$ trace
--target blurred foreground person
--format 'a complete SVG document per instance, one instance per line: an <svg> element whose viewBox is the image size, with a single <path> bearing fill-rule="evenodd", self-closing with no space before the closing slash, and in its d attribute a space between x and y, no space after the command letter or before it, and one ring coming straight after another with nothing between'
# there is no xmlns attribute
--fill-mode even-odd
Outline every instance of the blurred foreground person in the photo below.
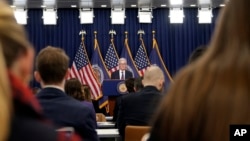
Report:
<svg viewBox="0 0 250 141"><path fill-rule="evenodd" d="M175 82L161 104L160 108L154 120L150 138L149 141L228 141L230 136L229 133L229 128L231 124L250 124L250 116L249 112L250 108L250 51L250 14L249 10L250 4L250 0L230 0L222 10L221 12L220 19L209 47L205 54L202 55L200 59L184 68L177 76Z"/></svg>
<svg viewBox="0 0 250 141"><path fill-rule="evenodd" d="M1 43L0 45L0 82L0 108L1 106L0 113L0 120L1 124L0 129L0 141L6 141L9 133L11 117L12 110L11 95L10 86L9 84L7 71L3 55Z"/></svg>
<svg viewBox="0 0 250 141"><path fill-rule="evenodd" d="M66 140L78 140L74 135L70 136L66 136L66 134L56 132L55 128L51 127L48 123L43 117L43 113L37 100L32 93L31 89L29 88L28 83L30 80L33 68L34 51L33 48L28 41L24 30L21 26L17 24L14 16L13 9L3 1L0 1L0 46L2 50L0 54L1 65L5 60L5 66L0 68L3 74L6 69L8 72L8 74L0 77L0 83L5 83L0 85L6 85L1 90L1 94L5 99L7 101L1 102L1 111L6 113L0 114L1 120L0 119L1 124L0 139L2 140L17 141L53 141L58 140L62 141ZM9 96L11 96L13 105L11 106L9 102ZM8 90L8 81L10 85L11 94ZM6 109L7 105L9 108L7 112ZM8 125L10 120L11 122L9 126ZM3 57L1 56L3 51Z"/></svg>

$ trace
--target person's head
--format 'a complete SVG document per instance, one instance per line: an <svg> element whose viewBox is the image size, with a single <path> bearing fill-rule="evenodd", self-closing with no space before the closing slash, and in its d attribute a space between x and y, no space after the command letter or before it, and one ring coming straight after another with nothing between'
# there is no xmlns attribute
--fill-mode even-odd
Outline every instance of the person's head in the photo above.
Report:
<svg viewBox="0 0 250 141"><path fill-rule="evenodd" d="M250 124L250 115L246 111L250 110L249 104L250 102L250 85L250 39L250 12L248 12L250 4L250 0L230 0L222 11L213 36L210 45L205 54L202 55L200 59L186 67L180 72L178 74L166 97L164 98L156 115L152 131L157 128L156 136L159 136L159 141L168 140L176 140L189 141L200 140L204 141L219 140L229 140L229 128L231 124Z"/></svg>
<svg viewBox="0 0 250 141"><path fill-rule="evenodd" d="M56 85L64 83L64 81L68 74L69 58L64 51L64 50L59 48L48 46L40 51L36 58L36 69L35 76L36 80L42 84L43 85L52 85L50 84Z"/></svg>
<svg viewBox="0 0 250 141"><path fill-rule="evenodd" d="M0 23L0 38L4 56L8 70L26 84L30 81L33 67L33 61L34 53L33 48L30 44L25 33L25 31L23 27L17 23L14 16L13 9L12 9L3 2L1 0Z"/></svg>
<svg viewBox="0 0 250 141"><path fill-rule="evenodd" d="M84 91L85 101L93 102L92 101L91 94L91 90L89 86L90 85L82 85L83 93Z"/></svg>
<svg viewBox="0 0 250 141"><path fill-rule="evenodd" d="M162 88L163 90L165 80L163 71L157 66L151 65L153 66L148 67L144 74L144 76L142 82L142 83L144 87L149 86L155 86L158 90L162 91Z"/></svg>
<svg viewBox="0 0 250 141"><path fill-rule="evenodd" d="M199 59L205 52L207 48L205 47L207 46L200 46L194 50L191 54L189 59L189 63L191 63Z"/></svg>
<svg viewBox="0 0 250 141"><path fill-rule="evenodd" d="M124 58L120 58L118 62L119 68L119 70L126 70L127 68L127 60Z"/></svg>
<svg viewBox="0 0 250 141"><path fill-rule="evenodd" d="M74 98L80 101L83 101L85 99L84 94L84 90L83 90L81 82L76 78L72 78L68 80L66 80L64 90L65 88L65 93Z"/></svg>
<svg viewBox="0 0 250 141"><path fill-rule="evenodd" d="M135 79L134 84L134 89L136 92L141 90L143 87L142 81L143 77L139 77Z"/></svg>
<svg viewBox="0 0 250 141"><path fill-rule="evenodd" d="M135 79L133 78L129 78L125 80L125 84L127 89L127 92L130 93L135 92L134 87L134 83Z"/></svg>

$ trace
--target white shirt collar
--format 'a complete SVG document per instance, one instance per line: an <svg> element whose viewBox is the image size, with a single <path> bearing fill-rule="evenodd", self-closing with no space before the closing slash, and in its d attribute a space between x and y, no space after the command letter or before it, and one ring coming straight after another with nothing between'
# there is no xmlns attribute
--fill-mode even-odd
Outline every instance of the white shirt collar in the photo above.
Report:
<svg viewBox="0 0 250 141"><path fill-rule="evenodd" d="M46 85L42 88L55 88L60 90L64 92L64 89L58 86L54 85Z"/></svg>

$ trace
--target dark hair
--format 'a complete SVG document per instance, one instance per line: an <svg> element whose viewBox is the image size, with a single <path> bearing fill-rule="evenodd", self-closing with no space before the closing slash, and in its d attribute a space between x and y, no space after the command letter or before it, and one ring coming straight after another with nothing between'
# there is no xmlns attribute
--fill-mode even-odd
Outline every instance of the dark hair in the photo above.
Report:
<svg viewBox="0 0 250 141"><path fill-rule="evenodd" d="M65 91L67 94L80 101L83 101L85 99L84 94L82 87L82 85L80 81L76 78L72 78L72 79L67 80L65 84Z"/></svg>
<svg viewBox="0 0 250 141"><path fill-rule="evenodd" d="M45 84L50 84L59 83L63 81L66 74L68 70L69 62L69 58L65 53L63 49L49 46L41 50L37 56L36 61L36 68L38 72L39 72L42 79Z"/></svg>
<svg viewBox="0 0 250 141"><path fill-rule="evenodd" d="M154 120L151 131L150 140L165 141L165 140L172 141L224 141L229 140L229 128L231 124L250 124L250 114L245 111L250 111L250 86L250 39L250 14L249 10L250 4L250 0L230 0L222 10L218 24L212 37L211 43L205 54L198 60L185 67L177 76L168 93L162 102Z"/></svg>
<svg viewBox="0 0 250 141"><path fill-rule="evenodd" d="M134 87L135 91L138 91L142 89L143 87L142 81L143 77L139 77L135 79L134 83Z"/></svg>
<svg viewBox="0 0 250 141"><path fill-rule="evenodd" d="M92 96L91 91L91 90L89 86L90 85L82 85L83 93L84 91L84 96L86 101L92 102L91 94Z"/></svg>
<svg viewBox="0 0 250 141"><path fill-rule="evenodd" d="M125 83L128 93L135 92L134 87L134 83L135 79L133 78L129 78L125 80Z"/></svg>
<svg viewBox="0 0 250 141"><path fill-rule="evenodd" d="M194 50L190 56L189 61L189 63L191 63L195 61L202 56L205 52L207 48L205 47L207 46L202 45L204 46L200 46Z"/></svg>

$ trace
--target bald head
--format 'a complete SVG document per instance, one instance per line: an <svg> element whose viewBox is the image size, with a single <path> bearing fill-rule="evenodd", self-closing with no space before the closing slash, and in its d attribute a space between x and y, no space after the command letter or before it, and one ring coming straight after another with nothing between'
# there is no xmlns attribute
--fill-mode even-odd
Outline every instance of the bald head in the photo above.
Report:
<svg viewBox="0 0 250 141"><path fill-rule="evenodd" d="M152 66L148 68L147 69L144 74L143 80L142 81L144 86L154 86L159 90L161 90L163 86L164 82L164 75L162 70L157 66Z"/></svg>

